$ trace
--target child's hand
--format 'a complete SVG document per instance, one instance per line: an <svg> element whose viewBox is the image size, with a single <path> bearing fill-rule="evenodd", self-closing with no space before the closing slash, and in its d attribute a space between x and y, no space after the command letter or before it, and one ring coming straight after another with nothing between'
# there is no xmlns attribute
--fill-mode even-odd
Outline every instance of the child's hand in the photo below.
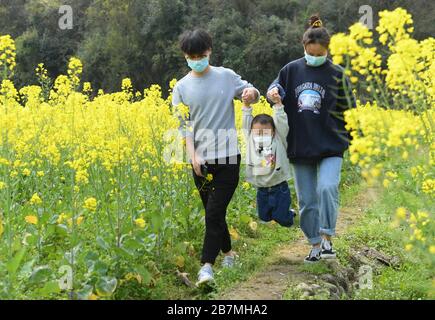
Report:
<svg viewBox="0 0 435 320"><path fill-rule="evenodd" d="M249 107L251 103L253 103L256 99L257 91L253 88L246 88L243 90L242 97L242 101L244 106Z"/></svg>
<svg viewBox="0 0 435 320"><path fill-rule="evenodd" d="M242 97L242 107L250 108L251 107L249 99L245 97Z"/></svg>

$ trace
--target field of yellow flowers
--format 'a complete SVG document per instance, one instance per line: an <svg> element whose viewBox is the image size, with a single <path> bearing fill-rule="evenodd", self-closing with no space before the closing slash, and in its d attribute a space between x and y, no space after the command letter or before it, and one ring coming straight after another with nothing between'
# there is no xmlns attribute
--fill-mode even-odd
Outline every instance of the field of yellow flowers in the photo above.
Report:
<svg viewBox="0 0 435 320"><path fill-rule="evenodd" d="M347 127L351 132L352 139L349 161L360 169L362 175L369 186L378 185L388 193L393 194L399 199L395 212L391 212L391 228L407 230L408 236L403 241L407 251L423 257L427 262L432 275L432 296L435 291L435 223L434 219L435 203L435 122L435 38L430 38L420 41L411 38L413 17L403 9L399 8L393 11L380 12L379 26L375 29L378 33L378 39L374 38L373 33L361 24L350 26L348 34L341 33L333 36L331 43L331 52L334 62L345 66L347 74L355 85L359 99L357 108L347 111L345 115Z"/></svg>
<svg viewBox="0 0 435 320"><path fill-rule="evenodd" d="M15 45L11 36L0 36L0 212L0 298L61 298L88 299L150 297L162 274L187 269L196 264L203 230L203 212L190 176L191 172L187 164L173 160L179 143L176 136L178 119L170 104L171 95L166 100L159 86L155 85L141 92L134 92L129 78L122 81L120 92L107 94L99 90L96 94L89 83L81 83L82 65L78 58L70 58L67 75L60 75L52 84L42 63L35 69L40 85L32 85L17 90L11 80L15 66ZM397 212L391 212L392 225L409 229L406 250L419 250L429 258L434 267L435 245L434 239L435 151L433 115L435 111L435 38L418 41L412 38L412 19L406 11L398 9L380 14L378 44L371 31L359 23L349 28L349 34L337 34L332 38L331 53L335 62L344 66L359 98L358 108L346 112L346 120L353 137L349 161L360 169L368 184L380 184L383 188L400 190L418 195L418 205L397 204ZM253 216L242 214L229 219L232 238L238 239L244 224L255 232L256 226ZM263 99L254 107L257 113L271 113L268 103ZM241 127L241 102L236 102L237 126ZM237 199L235 206L242 207L253 199ZM250 186L243 182L241 188L251 190ZM380 54L380 47L389 54Z"/></svg>
<svg viewBox="0 0 435 320"><path fill-rule="evenodd" d="M164 270L182 269L191 261L196 262L203 225L199 202L191 182L191 169L181 161L171 161L170 146L177 142L170 132L177 132L179 120L170 107L170 96L165 101L159 86L153 86L141 93L133 93L129 78L122 81L122 92L110 94L100 92L91 98L92 89L89 83L80 84L81 62L75 58L70 59L67 75L58 76L52 87L43 64L35 69L41 85L25 87L18 91L9 79L15 67L15 42L7 35L0 39L0 66L3 72L0 102L1 149L0 154L0 297L64 297L90 299L112 296L127 286L143 287L141 297L146 296ZM257 106L257 112L271 112L264 98ZM232 236L238 238L237 229L231 228ZM248 224L253 219L244 217Z"/></svg>

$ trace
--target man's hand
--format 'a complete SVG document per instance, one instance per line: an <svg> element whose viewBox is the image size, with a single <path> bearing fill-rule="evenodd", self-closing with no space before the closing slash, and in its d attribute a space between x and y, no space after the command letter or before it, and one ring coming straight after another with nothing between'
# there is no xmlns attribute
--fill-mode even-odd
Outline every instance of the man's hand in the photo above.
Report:
<svg viewBox="0 0 435 320"><path fill-rule="evenodd" d="M204 177L201 171L201 164L202 166L205 162L203 158L198 155L195 154L192 160L192 164L194 171L197 176Z"/></svg>
<svg viewBox="0 0 435 320"><path fill-rule="evenodd" d="M245 88L243 91L242 95L242 99L244 106L248 106L252 104L257 98L257 90L254 88Z"/></svg>
<svg viewBox="0 0 435 320"><path fill-rule="evenodd" d="M269 100L273 102L275 104L282 104L282 100L280 94L279 96L279 91L277 87L274 88L267 92L267 96Z"/></svg>

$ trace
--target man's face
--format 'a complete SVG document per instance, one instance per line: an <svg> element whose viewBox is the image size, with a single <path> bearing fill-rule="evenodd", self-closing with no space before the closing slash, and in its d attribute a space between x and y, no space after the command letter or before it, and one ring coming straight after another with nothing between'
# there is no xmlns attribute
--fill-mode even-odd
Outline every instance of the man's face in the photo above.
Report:
<svg viewBox="0 0 435 320"><path fill-rule="evenodd" d="M185 58L190 60L197 61L203 59L207 57L210 57L212 51L210 49L201 54L195 55L185 55Z"/></svg>

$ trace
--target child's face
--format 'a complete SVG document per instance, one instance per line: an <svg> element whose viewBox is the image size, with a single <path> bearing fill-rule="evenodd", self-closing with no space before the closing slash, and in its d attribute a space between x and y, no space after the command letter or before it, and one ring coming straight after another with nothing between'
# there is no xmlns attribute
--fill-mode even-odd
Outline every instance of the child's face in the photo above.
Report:
<svg viewBox="0 0 435 320"><path fill-rule="evenodd" d="M255 123L252 126L252 130L251 130L254 136L274 136L274 132L273 128L271 124L267 124Z"/></svg>

